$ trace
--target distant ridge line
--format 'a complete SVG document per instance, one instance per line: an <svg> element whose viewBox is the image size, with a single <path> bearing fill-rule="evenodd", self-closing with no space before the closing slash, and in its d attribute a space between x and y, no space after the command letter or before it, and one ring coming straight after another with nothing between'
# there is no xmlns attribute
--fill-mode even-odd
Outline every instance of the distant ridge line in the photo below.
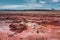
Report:
<svg viewBox="0 0 60 40"><path fill-rule="evenodd" d="M55 10L51 9L53 10L43 9L34 9L32 10L0 10L1 11L57 11L59 10Z"/></svg>

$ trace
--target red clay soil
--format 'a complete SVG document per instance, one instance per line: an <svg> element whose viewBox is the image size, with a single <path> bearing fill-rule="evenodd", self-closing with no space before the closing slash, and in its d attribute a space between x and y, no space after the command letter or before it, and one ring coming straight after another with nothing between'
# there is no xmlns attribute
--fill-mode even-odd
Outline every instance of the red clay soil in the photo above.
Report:
<svg viewBox="0 0 60 40"><path fill-rule="evenodd" d="M11 16L7 17L7 16L4 17L5 16L1 17L0 22L0 40L60 40L60 17L39 17L25 16Z"/></svg>

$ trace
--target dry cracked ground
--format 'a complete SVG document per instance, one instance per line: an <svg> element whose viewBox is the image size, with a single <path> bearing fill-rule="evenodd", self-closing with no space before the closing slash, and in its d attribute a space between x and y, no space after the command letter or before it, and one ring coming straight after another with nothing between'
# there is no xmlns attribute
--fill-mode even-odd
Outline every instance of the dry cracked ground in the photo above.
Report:
<svg viewBox="0 0 60 40"><path fill-rule="evenodd" d="M4 12L6 14L1 15L3 14L0 14L0 40L60 40L60 15L58 14L57 16L57 14L29 14L30 12L27 14L17 14L19 13L15 14L7 14ZM48 12L48 13L50 12L48 10ZM50 11L52 13L54 12L52 12ZM41 13L40 11L39 13ZM56 11L55 13L57 13ZM23 11L23 13L24 13L24 12ZM34 13L34 12L33 11L33 13ZM43 13L43 12L42 11L42 13ZM45 13L45 12L44 11L44 13ZM47 13L47 12L46 12L46 13Z"/></svg>

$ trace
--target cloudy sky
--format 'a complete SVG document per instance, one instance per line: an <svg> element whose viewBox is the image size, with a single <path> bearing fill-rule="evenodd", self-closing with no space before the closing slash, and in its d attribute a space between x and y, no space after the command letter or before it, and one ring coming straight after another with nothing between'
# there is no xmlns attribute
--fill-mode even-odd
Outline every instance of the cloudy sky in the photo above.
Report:
<svg viewBox="0 0 60 40"><path fill-rule="evenodd" d="M0 0L0 9L11 9L18 10L31 9L52 9L53 8L57 10L60 10L60 0Z"/></svg>

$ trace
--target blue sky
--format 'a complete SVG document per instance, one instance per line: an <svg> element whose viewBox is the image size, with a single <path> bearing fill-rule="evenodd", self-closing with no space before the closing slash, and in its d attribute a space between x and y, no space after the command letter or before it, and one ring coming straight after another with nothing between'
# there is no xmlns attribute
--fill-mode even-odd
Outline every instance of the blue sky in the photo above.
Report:
<svg viewBox="0 0 60 40"><path fill-rule="evenodd" d="M60 10L60 0L0 0L0 9L11 9L18 10L31 9L52 9L53 8L57 10Z"/></svg>

